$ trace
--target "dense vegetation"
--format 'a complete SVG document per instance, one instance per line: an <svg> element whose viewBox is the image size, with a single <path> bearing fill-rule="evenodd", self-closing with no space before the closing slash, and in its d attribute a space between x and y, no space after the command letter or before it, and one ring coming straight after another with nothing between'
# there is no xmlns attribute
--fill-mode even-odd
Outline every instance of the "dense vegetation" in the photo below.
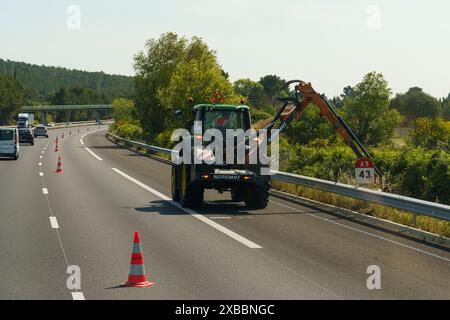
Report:
<svg viewBox="0 0 450 320"><path fill-rule="evenodd" d="M62 88L71 88L75 87L94 90L100 96L104 97L103 101L110 103L114 98L123 97L133 97L134 87L132 77L117 75L109 75L102 72L90 72L74 70L70 70L65 68L41 66L26 63L0 59L0 74L6 74L14 76L24 86L24 103L29 104L47 102L49 97Z"/></svg>
<svg viewBox="0 0 450 320"><path fill-rule="evenodd" d="M23 88L21 84L13 77L8 75L4 75L0 74L0 125L7 124L14 115L23 102Z"/></svg>
<svg viewBox="0 0 450 320"><path fill-rule="evenodd" d="M355 86L346 86L340 96L329 99L336 107L337 112L342 116L372 153L376 162L385 175L383 190L434 201L450 203L450 131L449 112L450 98L435 99L418 88L412 88L404 94L397 94L394 98L388 83L380 73L370 72ZM241 79L231 83L226 72L221 67L214 52L199 38L186 39L173 33L167 33L156 39L148 41L144 50L135 56L136 75L135 80L135 101L122 99L115 102L115 117L117 121L112 130L122 136L163 146L170 146L170 136L173 128L189 126L191 105L187 98L192 97L195 103L208 101L213 91L218 88L225 94L227 102L236 103L243 97L252 110L252 117L257 127L261 127L276 111L277 106L276 98L284 86L285 80L275 75L267 75L256 81ZM330 180L353 183L355 155L336 135L334 131L315 106L310 106L299 121L295 122L281 137L281 162L283 170ZM396 128L406 124L414 128L401 147L393 143ZM186 118L181 122L175 121L174 114L175 109L183 109Z"/></svg>

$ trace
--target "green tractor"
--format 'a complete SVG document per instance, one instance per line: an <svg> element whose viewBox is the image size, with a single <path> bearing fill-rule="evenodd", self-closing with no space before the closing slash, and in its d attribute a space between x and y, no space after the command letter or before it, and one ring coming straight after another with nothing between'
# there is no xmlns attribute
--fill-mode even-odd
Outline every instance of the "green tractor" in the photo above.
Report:
<svg viewBox="0 0 450 320"><path fill-rule="evenodd" d="M261 169L269 166L260 164L259 158L256 164L251 164L247 161L243 164L209 164L205 163L195 164L193 160L189 163L172 164L171 184L172 198L186 208L198 208L203 202L205 189L214 189L221 193L230 192L232 202L244 202L249 209L262 209L268 205L269 192L271 185L270 176L261 174ZM197 104L193 109L193 121L201 121L203 133L209 129L217 129L225 134L225 129L242 129L244 132L251 128L251 121L250 110L248 106L242 105L216 104ZM191 137L192 141L197 138L202 139L196 136L192 128Z"/></svg>

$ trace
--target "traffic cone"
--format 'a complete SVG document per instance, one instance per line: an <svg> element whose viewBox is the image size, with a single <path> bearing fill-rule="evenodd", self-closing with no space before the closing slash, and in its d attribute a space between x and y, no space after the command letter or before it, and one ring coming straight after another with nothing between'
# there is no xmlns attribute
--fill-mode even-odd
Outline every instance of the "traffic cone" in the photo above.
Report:
<svg viewBox="0 0 450 320"><path fill-rule="evenodd" d="M72 133L70 129L69 134L70 136Z"/></svg>
<svg viewBox="0 0 450 320"><path fill-rule="evenodd" d="M57 168L56 173L62 173L64 172L62 168L61 160L61 156L59 156Z"/></svg>
<svg viewBox="0 0 450 320"><path fill-rule="evenodd" d="M59 152L58 143L58 141L56 141L55 148L55 152Z"/></svg>
<svg viewBox="0 0 450 320"><path fill-rule="evenodd" d="M64 132L63 132L61 137L64 138Z"/></svg>
<svg viewBox="0 0 450 320"><path fill-rule="evenodd" d="M135 232L134 239L133 250L131 258L130 272L129 273L128 280L125 285L131 287L140 287L140 288L154 285L156 282L149 282L146 275L143 254L141 249L139 232Z"/></svg>

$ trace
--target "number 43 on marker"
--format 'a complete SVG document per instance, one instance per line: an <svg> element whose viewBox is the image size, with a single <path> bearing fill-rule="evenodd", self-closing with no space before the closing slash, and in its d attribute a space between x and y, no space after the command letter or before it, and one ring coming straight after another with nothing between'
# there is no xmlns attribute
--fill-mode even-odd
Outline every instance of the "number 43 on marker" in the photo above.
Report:
<svg viewBox="0 0 450 320"><path fill-rule="evenodd" d="M365 158L362 158L357 161L355 165L355 178L357 183L360 184L370 184L374 183L375 179L375 171L373 162L369 159Z"/></svg>

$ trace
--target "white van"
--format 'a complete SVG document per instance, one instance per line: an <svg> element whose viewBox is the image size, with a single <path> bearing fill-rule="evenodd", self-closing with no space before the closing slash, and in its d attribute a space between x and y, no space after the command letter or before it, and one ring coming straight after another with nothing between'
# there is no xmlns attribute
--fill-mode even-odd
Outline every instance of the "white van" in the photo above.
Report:
<svg viewBox="0 0 450 320"><path fill-rule="evenodd" d="M15 160L19 159L19 149L18 128L0 128L0 157L11 157Z"/></svg>

